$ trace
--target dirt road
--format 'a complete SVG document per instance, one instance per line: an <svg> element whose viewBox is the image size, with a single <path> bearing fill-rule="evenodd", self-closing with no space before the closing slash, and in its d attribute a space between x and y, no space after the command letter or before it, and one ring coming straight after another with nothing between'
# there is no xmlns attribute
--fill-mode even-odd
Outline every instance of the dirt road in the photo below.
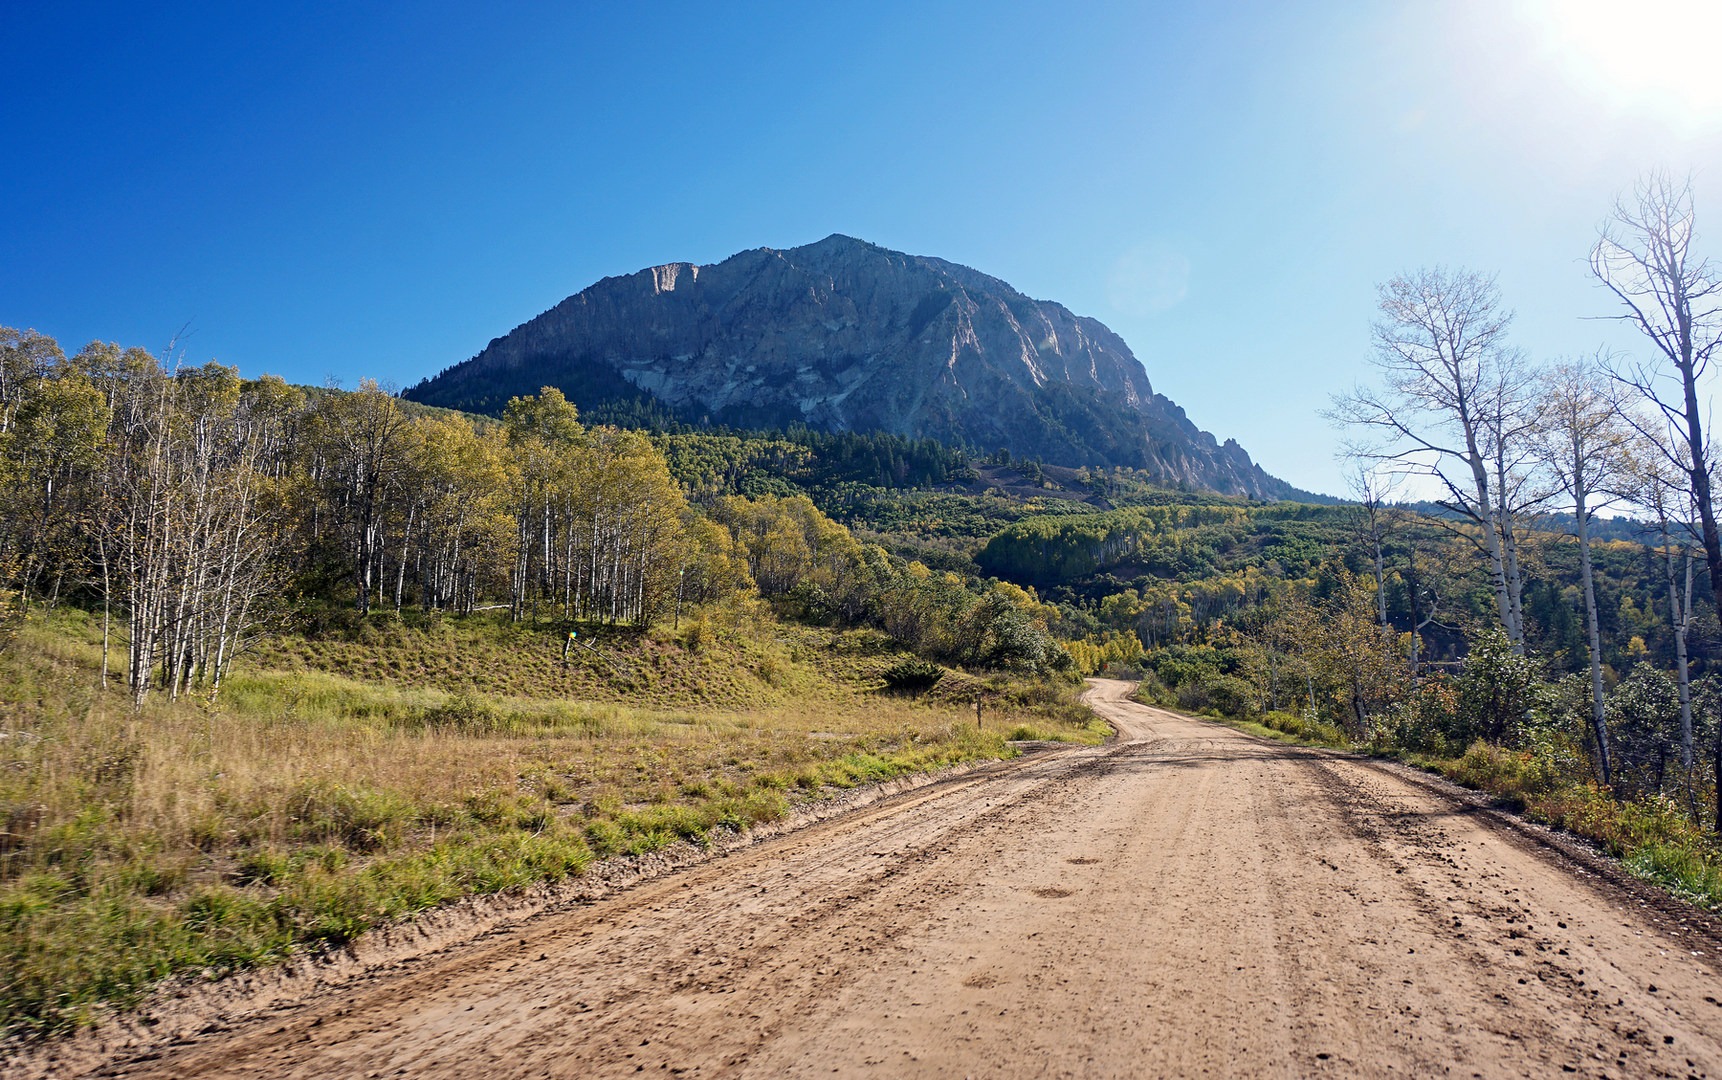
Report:
<svg viewBox="0 0 1722 1080"><path fill-rule="evenodd" d="M1091 700L1123 735L1110 747L1058 751L950 780L647 884L610 900L549 915L172 1047L151 1061L108 1062L103 1071L134 1076L361 1077L688 1075L1036 1076L1595 1075L1722 1077L1722 988L1713 929L1575 862L1430 782L1385 766L1274 744L1125 701L1128 683L1097 683Z"/></svg>

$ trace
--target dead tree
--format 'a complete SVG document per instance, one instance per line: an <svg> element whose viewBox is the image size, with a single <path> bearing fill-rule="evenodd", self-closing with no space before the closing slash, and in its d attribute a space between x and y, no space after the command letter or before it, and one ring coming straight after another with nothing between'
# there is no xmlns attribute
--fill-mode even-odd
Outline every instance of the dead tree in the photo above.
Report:
<svg viewBox="0 0 1722 1080"><path fill-rule="evenodd" d="M1722 614L1722 547L1712 495L1712 454L1705 428L1705 406L1699 398L1699 383L1722 339L1722 277L1707 260L1692 254L1696 218L1690 183L1676 184L1667 174L1654 173L1639 182L1631 198L1620 198L1589 257L1594 275L1624 309L1614 317L1637 328L1654 347L1657 357L1646 363L1621 362L1610 365L1610 374L1660 420L1636 425L1669 464L1682 472L1698 521L1699 537L1717 611ZM1722 785L1717 784L1717 826L1722 829ZM1718 733L1717 754L1722 761L1722 733Z"/></svg>
<svg viewBox="0 0 1722 1080"><path fill-rule="evenodd" d="M1471 538L1486 560L1501 624L1516 651L1523 651L1523 629L1503 537L1504 501L1498 499L1493 473L1503 472L1518 451L1519 424L1508 421L1504 411L1522 405L1522 399L1507 392L1522 385L1523 358L1504 344L1512 314L1502 309L1493 279L1469 271L1435 268L1395 278L1379 288L1382 317L1374 326L1375 364L1385 384L1381 389L1361 388L1337 397L1329 418L1368 433L1372 447L1366 454L1395 470L1432 479L1444 493L1439 502L1476 527Z"/></svg>

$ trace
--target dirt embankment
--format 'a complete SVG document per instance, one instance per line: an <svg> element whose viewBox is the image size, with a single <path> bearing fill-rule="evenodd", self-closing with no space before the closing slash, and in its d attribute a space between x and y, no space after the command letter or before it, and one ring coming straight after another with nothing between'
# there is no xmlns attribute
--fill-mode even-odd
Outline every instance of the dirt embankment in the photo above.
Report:
<svg viewBox="0 0 1722 1080"><path fill-rule="evenodd" d="M1436 783L1388 766L1259 740L1127 701L1128 684L1098 682L1090 699L1123 735L1107 748L1057 751L942 782L671 875L600 902L527 920L508 931L375 971L348 985L230 1018L207 1034L130 1056L14 1062L20 1068L146 1076L807 1075L1499 1075L1722 1076L1722 943L1706 921L1650 899Z"/></svg>

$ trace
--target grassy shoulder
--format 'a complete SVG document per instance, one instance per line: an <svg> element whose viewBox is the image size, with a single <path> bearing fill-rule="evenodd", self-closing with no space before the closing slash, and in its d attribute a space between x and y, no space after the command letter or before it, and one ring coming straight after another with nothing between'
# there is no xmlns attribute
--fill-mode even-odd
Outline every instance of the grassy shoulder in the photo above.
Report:
<svg viewBox="0 0 1722 1080"><path fill-rule="evenodd" d="M567 878L606 856L637 854L776 819L833 791L973 760L1013 756L1013 738L1099 742L1105 731L1075 700L1075 688L952 673L918 699L879 693L880 672L903 657L877 634L783 625L760 608L701 612L678 628L630 635L596 633L598 653L560 657L564 632L483 618L405 622L384 617L274 644L236 671L215 701L154 702L134 713L123 690L98 690L100 623L74 610L30 621L0 661L0 1031L58 1031L134 1001L160 978L193 971L217 975L332 943L456 898ZM975 726L975 697L985 699L984 727Z"/></svg>
<svg viewBox="0 0 1722 1080"><path fill-rule="evenodd" d="M1634 875L1662 886L1686 901L1714 910L1722 910L1722 852L1712 835L1700 828L1665 797L1633 802L1617 800L1584 773L1582 761L1503 748L1479 741L1455 758L1409 752L1385 742L1356 743L1337 728L1287 712L1273 711L1253 719L1207 712L1204 717L1258 736L1303 745L1343 749L1401 761L1489 795L1496 805L1592 842L1621 861ZM1154 706L1174 707L1149 695L1137 699Z"/></svg>

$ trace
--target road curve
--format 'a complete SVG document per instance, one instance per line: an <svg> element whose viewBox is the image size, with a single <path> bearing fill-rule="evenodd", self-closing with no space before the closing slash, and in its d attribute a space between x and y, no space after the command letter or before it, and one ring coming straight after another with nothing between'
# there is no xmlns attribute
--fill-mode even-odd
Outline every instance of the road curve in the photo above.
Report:
<svg viewBox="0 0 1722 1080"><path fill-rule="evenodd" d="M157 1077L510 1076L1372 1076L1722 1076L1722 986L1714 933L1571 859L1435 783L1381 764L1267 742L1126 700L1130 684L1096 680L1089 701L1122 735L1108 747L1058 751L918 790L633 889L301 1000L140 1059L90 1063L98 1074Z"/></svg>

